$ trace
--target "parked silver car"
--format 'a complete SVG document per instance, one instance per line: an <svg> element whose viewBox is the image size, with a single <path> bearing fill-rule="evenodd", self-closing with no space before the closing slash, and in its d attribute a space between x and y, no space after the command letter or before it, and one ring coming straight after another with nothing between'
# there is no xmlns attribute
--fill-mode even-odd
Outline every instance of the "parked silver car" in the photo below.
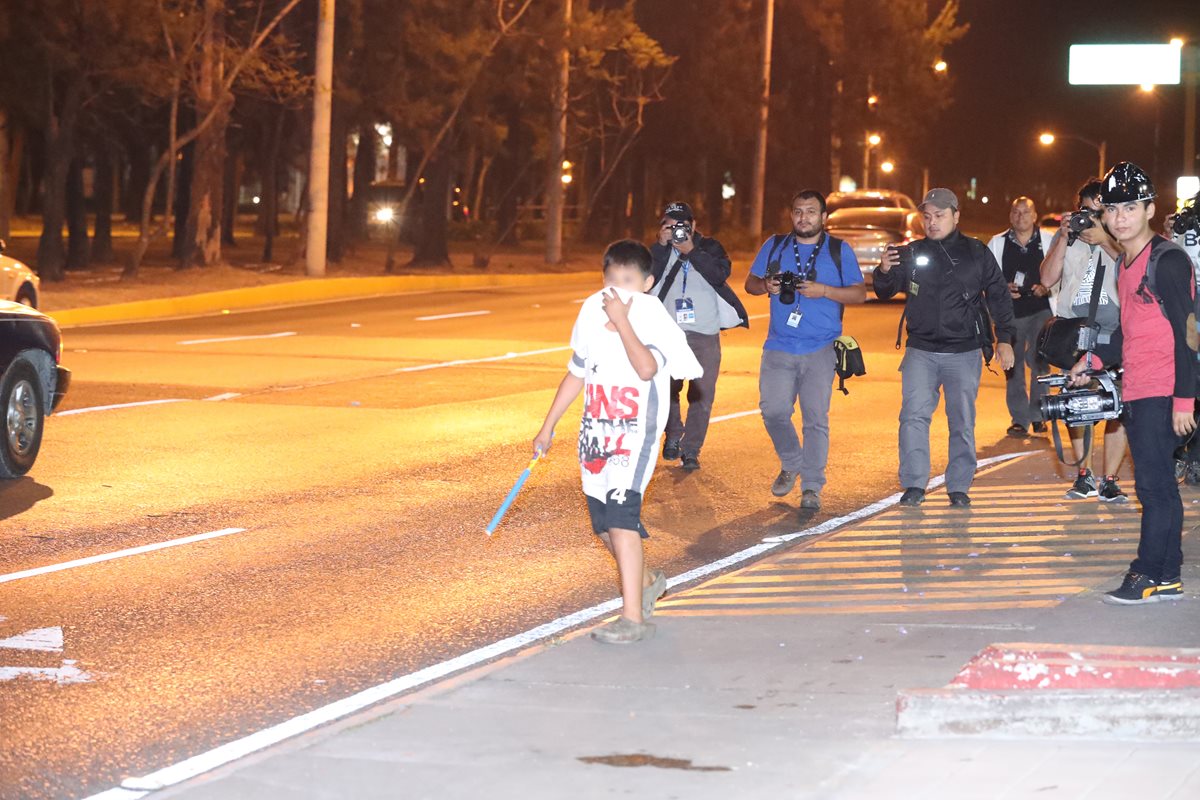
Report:
<svg viewBox="0 0 1200 800"><path fill-rule="evenodd" d="M28 266L13 258L3 255L6 246L4 241L0 238L0 300L10 300L34 308L38 306L40 281L38 277Z"/></svg>
<svg viewBox="0 0 1200 800"><path fill-rule="evenodd" d="M835 211L829 215L826 226L829 233L847 242L855 253L866 283L869 287L872 282L872 272L881 260L884 249L890 244L900 244L925 235L921 215L916 209L896 207L850 207Z"/></svg>
<svg viewBox="0 0 1200 800"><path fill-rule="evenodd" d="M850 192L833 192L826 199L826 211L832 213L839 210L851 208L898 208L916 211L916 206L913 200L907 195L898 191L878 189L879 190L858 190Z"/></svg>

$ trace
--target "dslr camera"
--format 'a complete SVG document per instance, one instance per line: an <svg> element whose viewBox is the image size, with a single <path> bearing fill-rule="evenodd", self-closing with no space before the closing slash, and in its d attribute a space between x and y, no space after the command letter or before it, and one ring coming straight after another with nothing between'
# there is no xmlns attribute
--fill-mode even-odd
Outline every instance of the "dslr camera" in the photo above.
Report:
<svg viewBox="0 0 1200 800"><path fill-rule="evenodd" d="M1072 213L1068 218L1068 247L1076 242L1083 231L1096 226L1096 219L1095 212L1088 209L1081 209Z"/></svg>
<svg viewBox="0 0 1200 800"><path fill-rule="evenodd" d="M692 223L685 221L676 221L671 226L671 241L676 244L684 242L692 235L693 230Z"/></svg>
<svg viewBox="0 0 1200 800"><path fill-rule="evenodd" d="M1116 384L1116 370L1102 369L1084 373L1096 381L1100 387L1094 389L1090 387L1068 390L1069 373L1062 373L1038 377L1038 382L1050 388L1057 387L1060 392L1041 398L1040 403L1042 418L1049 422L1061 419L1069 427L1078 427L1101 421L1118 418L1122 414L1123 405L1119 388Z"/></svg>
<svg viewBox="0 0 1200 800"><path fill-rule="evenodd" d="M1194 232L1200 234L1200 217L1198 214L1195 201L1185 206L1174 218L1172 225L1172 229L1175 234L1181 236L1190 232Z"/></svg>
<svg viewBox="0 0 1200 800"><path fill-rule="evenodd" d="M911 272L915 267L922 267L927 265L931 262L929 256L914 243L903 245L890 245L891 249L895 250L899 256L900 262L900 266Z"/></svg>
<svg viewBox="0 0 1200 800"><path fill-rule="evenodd" d="M780 285L779 299L785 305L793 305L796 301L796 289L805 282L805 278L797 273L789 271L785 272L781 271L780 262L777 260L768 265L767 272L767 279L778 278Z"/></svg>

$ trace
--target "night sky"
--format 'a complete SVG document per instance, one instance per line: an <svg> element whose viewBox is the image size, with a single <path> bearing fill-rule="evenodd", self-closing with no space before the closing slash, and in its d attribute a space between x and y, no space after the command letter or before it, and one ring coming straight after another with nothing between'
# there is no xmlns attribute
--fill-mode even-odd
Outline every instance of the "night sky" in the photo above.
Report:
<svg viewBox="0 0 1200 800"><path fill-rule="evenodd" d="M938 143L930 163L932 183L955 185L977 176L980 190L997 199L1025 195L1073 200L1074 190L1096 170L1097 150L1077 141L1061 140L1048 149L1037 142L1038 132L1047 129L1108 142L1108 163L1131 159L1150 172L1162 195L1173 203L1175 179L1182 172L1183 87L1161 86L1150 96L1133 86L1070 86L1067 81L1068 49L1071 44L1112 43L1165 43L1174 36L1200 43L1200 0L1105 0L1053 2L1042 0L962 0L960 20L972 26L964 38L949 48L945 56L956 78L955 102L930 134ZM1160 104L1160 145L1156 154L1154 144L1156 104Z"/></svg>

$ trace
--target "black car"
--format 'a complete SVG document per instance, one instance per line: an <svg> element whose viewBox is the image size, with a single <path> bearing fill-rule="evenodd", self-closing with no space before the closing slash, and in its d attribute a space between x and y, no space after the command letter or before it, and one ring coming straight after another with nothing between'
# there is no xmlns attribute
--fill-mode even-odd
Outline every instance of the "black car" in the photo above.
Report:
<svg viewBox="0 0 1200 800"><path fill-rule="evenodd" d="M4 417L3 439L0 443L0 479L23 476L32 466L40 448L45 418L59 406L70 384L70 372L59 364L62 352L61 335L57 324L48 316L22 304L0 301L0 407Z"/></svg>

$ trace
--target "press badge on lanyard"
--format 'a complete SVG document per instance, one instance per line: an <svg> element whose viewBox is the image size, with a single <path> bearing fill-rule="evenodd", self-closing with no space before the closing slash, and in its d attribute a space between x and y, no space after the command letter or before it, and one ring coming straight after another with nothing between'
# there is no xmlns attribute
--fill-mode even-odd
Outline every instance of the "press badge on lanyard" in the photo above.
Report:
<svg viewBox="0 0 1200 800"><path fill-rule="evenodd" d="M803 317L803 312L799 312L798 306L790 313L786 324L790 327L794 328L798 327Z"/></svg>
<svg viewBox="0 0 1200 800"><path fill-rule="evenodd" d="M686 261L682 268L683 274L683 278L681 290L685 297L676 299L675 303L676 309L676 322L681 325L686 324L695 324L696 320L693 300L687 296L687 280L690 264Z"/></svg>

